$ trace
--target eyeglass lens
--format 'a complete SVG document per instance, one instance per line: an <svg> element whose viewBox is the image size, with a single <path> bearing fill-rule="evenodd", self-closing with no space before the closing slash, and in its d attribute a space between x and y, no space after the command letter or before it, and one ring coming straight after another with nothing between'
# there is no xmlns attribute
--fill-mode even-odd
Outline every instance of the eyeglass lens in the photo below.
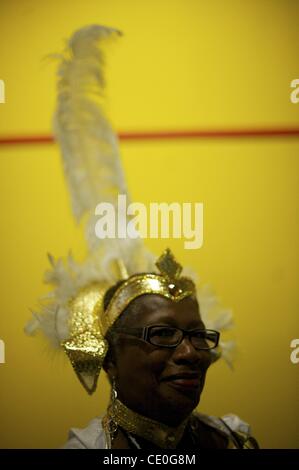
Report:
<svg viewBox="0 0 299 470"><path fill-rule="evenodd" d="M156 326L158 327L152 327L149 332L149 339L152 344L159 346L175 346L179 344L182 340L184 335L183 331L176 328L168 327ZM217 336L214 331L204 330L199 331L194 331L188 335L193 346L197 349L211 349L215 347L217 343Z"/></svg>

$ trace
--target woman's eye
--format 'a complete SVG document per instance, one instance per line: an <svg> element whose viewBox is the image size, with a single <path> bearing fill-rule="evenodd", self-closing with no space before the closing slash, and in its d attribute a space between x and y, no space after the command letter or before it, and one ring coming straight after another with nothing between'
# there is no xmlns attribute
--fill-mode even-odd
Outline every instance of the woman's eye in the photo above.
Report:
<svg viewBox="0 0 299 470"><path fill-rule="evenodd" d="M167 337L172 336L173 334L173 330L171 329L165 328L162 328L155 330L152 332L152 336Z"/></svg>

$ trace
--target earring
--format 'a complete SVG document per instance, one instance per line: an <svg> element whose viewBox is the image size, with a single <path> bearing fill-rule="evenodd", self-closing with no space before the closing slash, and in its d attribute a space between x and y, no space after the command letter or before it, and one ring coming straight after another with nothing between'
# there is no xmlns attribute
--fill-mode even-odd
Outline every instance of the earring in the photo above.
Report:
<svg viewBox="0 0 299 470"><path fill-rule="evenodd" d="M112 380L110 398L110 402L108 407L107 412L105 423L107 431L108 431L110 440L110 449L112 446L113 440L114 440L117 434L118 428L118 424L114 417L114 408L115 402L117 398L117 394L115 378L113 376Z"/></svg>
<svg viewBox="0 0 299 470"><path fill-rule="evenodd" d="M111 392L110 397L110 402L113 410L115 402L117 398L117 394L116 385L115 377L112 378Z"/></svg>

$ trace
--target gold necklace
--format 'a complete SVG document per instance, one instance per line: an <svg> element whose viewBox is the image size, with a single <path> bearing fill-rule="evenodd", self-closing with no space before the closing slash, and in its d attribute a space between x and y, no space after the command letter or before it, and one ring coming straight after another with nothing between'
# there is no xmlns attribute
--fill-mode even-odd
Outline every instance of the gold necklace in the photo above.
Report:
<svg viewBox="0 0 299 470"><path fill-rule="evenodd" d="M120 426L128 432L143 438L164 449L175 449L182 437L189 417L188 417L177 427L171 427L137 413L125 406L119 399L115 399L108 408L106 416L103 419L102 423L110 444L116 434L117 426Z"/></svg>

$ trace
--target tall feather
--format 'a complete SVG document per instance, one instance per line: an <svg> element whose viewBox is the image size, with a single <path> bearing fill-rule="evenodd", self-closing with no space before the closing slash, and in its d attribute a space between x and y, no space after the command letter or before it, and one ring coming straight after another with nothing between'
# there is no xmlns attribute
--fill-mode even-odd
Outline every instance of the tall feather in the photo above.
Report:
<svg viewBox="0 0 299 470"><path fill-rule="evenodd" d="M105 116L102 107L102 101L104 94L105 83L103 67L105 62L103 48L106 43L122 33L115 29L97 25L91 25L76 31L70 39L64 53L60 56L61 62L58 72L58 97L57 110L54 117L54 132L61 149L65 174L70 190L73 214L78 222L83 215L88 214L86 230L86 236L90 250L95 249L99 243L94 231L94 209L101 201L110 202L117 208L117 197L119 193L128 195L118 147L117 137Z"/></svg>

